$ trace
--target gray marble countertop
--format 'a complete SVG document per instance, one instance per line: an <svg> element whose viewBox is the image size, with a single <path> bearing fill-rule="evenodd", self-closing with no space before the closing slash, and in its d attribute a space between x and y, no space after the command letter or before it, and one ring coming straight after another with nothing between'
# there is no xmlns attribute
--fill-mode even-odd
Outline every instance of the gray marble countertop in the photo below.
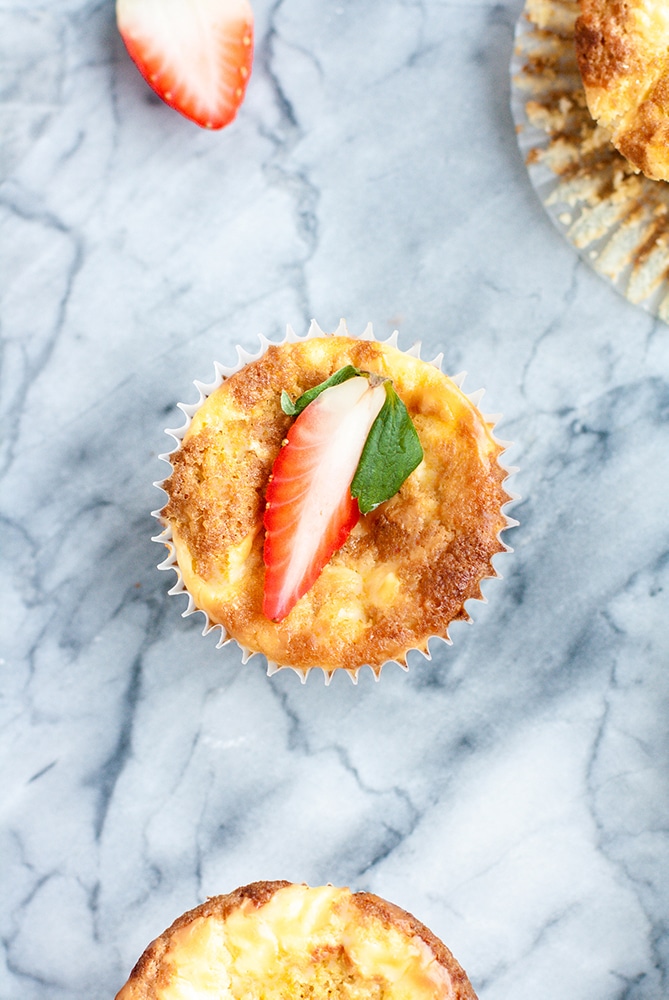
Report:
<svg viewBox="0 0 669 1000"><path fill-rule="evenodd" d="M281 878L373 890L412 911L446 941L467 970L482 1000L653 1000L669 995L669 517L669 328L607 286L555 231L527 178L509 108L509 65L520 2L472 0L255 0L257 54L247 98L235 123L218 134L201 131L152 97L117 37L112 2L7 0L0 7L2 450L1 456L2 778L0 841L0 1000L112 998L148 941L201 899L256 879ZM504 579L490 581L469 625L453 627L453 645L374 677L300 680L288 670L268 679L259 658L242 667L238 651L201 636L201 617L180 618L184 599L166 596L172 575L156 572L161 550L151 541L167 427L182 423L176 403L196 400L193 379L210 380L214 362L234 363L237 343L253 352L260 334L279 340L288 323L303 334L313 316L328 331L344 316L355 334L371 321L379 337L398 329L402 348L422 340L424 358L443 350L447 372L467 371L466 390L486 388L485 411L504 413L499 435L510 440L519 526L506 534L515 551L497 562Z"/></svg>

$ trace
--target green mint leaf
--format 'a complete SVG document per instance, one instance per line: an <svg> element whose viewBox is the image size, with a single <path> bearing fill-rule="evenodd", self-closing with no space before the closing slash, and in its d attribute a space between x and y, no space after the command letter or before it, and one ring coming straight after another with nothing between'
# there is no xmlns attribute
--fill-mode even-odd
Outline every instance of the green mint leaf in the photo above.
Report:
<svg viewBox="0 0 669 1000"><path fill-rule="evenodd" d="M346 381L355 376L368 374L351 365L347 365L336 372L325 381L305 392L293 402L287 392L283 390L281 396L281 405L283 412L290 416L297 416L325 389Z"/></svg>
<svg viewBox="0 0 669 1000"><path fill-rule="evenodd" d="M281 407L284 413L290 416L294 416L299 412L297 409L295 404L286 390L282 390L281 395Z"/></svg>
<svg viewBox="0 0 669 1000"><path fill-rule="evenodd" d="M395 391L390 381L385 381L386 400L371 429L364 447L351 487L351 494L358 499L360 510L364 515L396 494L404 482L423 459L423 449L406 407Z"/></svg>

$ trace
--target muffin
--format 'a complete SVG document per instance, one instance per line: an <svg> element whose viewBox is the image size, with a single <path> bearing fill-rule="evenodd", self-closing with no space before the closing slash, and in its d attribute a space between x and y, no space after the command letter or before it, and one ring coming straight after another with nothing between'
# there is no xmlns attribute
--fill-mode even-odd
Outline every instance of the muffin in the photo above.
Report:
<svg viewBox="0 0 669 1000"><path fill-rule="evenodd" d="M253 883L226 895L214 897L179 918L147 948L115 1000L205 1000L244 1000L256 996L267 1000L335 1000L477 1000L465 973L445 945L412 915L374 895L328 886L312 888L283 881Z"/></svg>
<svg viewBox="0 0 669 1000"><path fill-rule="evenodd" d="M669 186L654 177L665 176L661 161L668 155L662 107L667 107L661 57L652 47L660 47L669 14L658 1L614 3L604 0L525 0L524 12L518 21L512 66L512 105L519 142L532 182L552 221L587 263L628 299L669 322Z"/></svg>
<svg viewBox="0 0 669 1000"><path fill-rule="evenodd" d="M465 601L481 597L481 579L496 575L491 558L506 548L499 534L510 522L501 509L510 498L503 485L508 474L499 461L503 447L493 436L492 425L455 383L430 364L388 342L350 337L343 324L334 335L324 335L315 325L306 338L289 337L283 344L266 344L261 355L221 381L194 412L177 451L168 456L174 471L162 485L169 499L159 515L167 530L159 539L167 543L192 604L247 652L265 654L271 670L287 665L304 674L318 666L328 674L342 668L354 674L368 664L376 674L389 659L406 665L406 652L416 648L427 654L430 636L448 637L449 623L468 618ZM405 408L423 456L395 493L360 517L356 508L348 530L306 590L282 618L267 612L272 560L278 547L268 523L279 462L289 450L282 448L299 420L282 410L282 402L296 400L349 367L365 374L357 382L391 385L399 405ZM338 460L358 428L346 428L344 442L329 456L315 481L321 485L324 504L339 481ZM301 522L301 501L295 500L293 521L301 524L302 545L318 534L308 518ZM380 454L380 474L392 473L399 457ZM363 395L383 394L387 390L376 388Z"/></svg>
<svg viewBox="0 0 669 1000"><path fill-rule="evenodd" d="M665 0L627 0L613 3L609 0L581 0L574 33L576 54L589 110L593 118L606 129L613 144L633 166L653 180L669 180L669 6Z"/></svg>

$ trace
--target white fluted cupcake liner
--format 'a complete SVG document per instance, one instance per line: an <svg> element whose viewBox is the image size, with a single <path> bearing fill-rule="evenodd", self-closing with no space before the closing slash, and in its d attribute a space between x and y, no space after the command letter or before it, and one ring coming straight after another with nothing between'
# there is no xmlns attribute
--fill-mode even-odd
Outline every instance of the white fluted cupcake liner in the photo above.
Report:
<svg viewBox="0 0 669 1000"><path fill-rule="evenodd" d="M593 121L588 111L575 54L573 35L578 8L576 0L526 0L525 8L516 25L514 50L511 62L511 105L519 145L532 183L551 221L582 258L628 300L669 323L669 183L650 180L638 173L610 143L606 132Z"/></svg>
<svg viewBox="0 0 669 1000"><path fill-rule="evenodd" d="M282 670L289 669L297 673L303 684L311 672L320 670L324 673L325 684L329 684L335 673L346 672L356 685L361 670L368 666L377 681L380 677L383 667L393 662L407 672L409 663L390 658L378 669L363 663L357 669L318 667L302 668L273 661L260 652L250 649L228 633L222 624L212 622L207 612L198 606L186 586L178 562L170 524L165 524L162 515L164 506L151 512L164 525L163 530L151 539L167 548L167 555L157 566L160 571L175 571L176 581L168 591L169 596L186 595L188 607L181 613L184 618L199 612L205 619L202 636L219 631L216 649L234 642L241 652L241 663L246 664L253 656L261 656L266 660L268 677ZM153 485L162 490L173 469L171 458L179 449L196 413L206 400L226 379L235 374L248 364L261 358L269 347L320 337L349 337L353 340L377 340L370 323L360 335L351 335L343 318L337 329L328 335L313 320L305 336L299 337L289 324L283 341L271 341L260 334L258 352L250 353L240 346L236 346L237 360L231 367L215 362L212 382L193 381L199 397L193 404L178 403L177 407L184 413L185 421L179 428L169 428L165 431L174 441L174 448L158 457L170 466L170 473ZM504 482L504 489L508 499L501 510L505 523L497 536L502 549L493 558L514 550L500 537L503 532L519 523L507 513L507 508L521 498L507 489L507 481L518 469L498 463L507 476ZM434 640L452 644L448 631L445 636L435 635L428 639L424 648L412 647L405 653L419 652L427 661L432 659L429 644ZM485 391L481 389L472 393L464 393L477 409ZM394 331L387 339L378 341L398 349L398 331ZM421 344L418 342L402 353L420 359ZM480 415L492 431L499 419L499 415L490 416ZM461 389L466 375L463 371L450 379ZM441 371L443 356L440 352L429 364ZM502 578L494 565L493 572L480 580ZM504 452L510 443L493 438ZM470 600L487 603L487 598L483 594ZM468 616L463 620L471 623L472 619Z"/></svg>

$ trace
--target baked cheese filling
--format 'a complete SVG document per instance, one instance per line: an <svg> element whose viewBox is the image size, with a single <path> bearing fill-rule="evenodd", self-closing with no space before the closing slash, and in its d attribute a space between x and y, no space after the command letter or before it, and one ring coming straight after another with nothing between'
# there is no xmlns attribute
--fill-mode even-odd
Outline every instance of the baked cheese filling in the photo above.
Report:
<svg viewBox="0 0 669 1000"><path fill-rule="evenodd" d="M336 998L343 1000L429 1000L454 996L447 971L438 963L429 947L417 936L409 936L372 914L364 913L352 902L351 891L328 886L316 888L294 885L279 889L261 908L248 899L224 919L197 918L174 933L162 961L163 968L153 995L159 1000L270 1000Z"/></svg>

